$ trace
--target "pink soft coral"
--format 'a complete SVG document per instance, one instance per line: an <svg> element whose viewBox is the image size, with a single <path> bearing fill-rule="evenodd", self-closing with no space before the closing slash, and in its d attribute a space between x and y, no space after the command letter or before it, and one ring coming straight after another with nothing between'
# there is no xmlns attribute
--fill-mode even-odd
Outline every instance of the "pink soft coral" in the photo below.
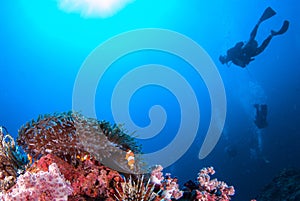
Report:
<svg viewBox="0 0 300 201"><path fill-rule="evenodd" d="M43 171L48 171L48 167L53 163L57 164L60 171L64 178L70 182L73 189L72 195L69 196L69 201L88 200L100 200L108 199L110 195L110 186L111 182L115 179L122 179L119 173L109 168L102 165L98 162L88 157L84 160L79 163L77 168L58 157L49 153L48 155L44 156L33 164L28 171L32 172Z"/></svg>
<svg viewBox="0 0 300 201"><path fill-rule="evenodd" d="M68 199L68 195L71 195L73 190L72 189L69 182L65 180L64 176L62 176L56 163L54 163L49 166L48 172L40 171L36 173L26 172L25 174L18 177L16 185L6 193L1 196L2 200L8 201L33 200L31 201L43 200L52 201L56 200L67 201Z"/></svg>
<svg viewBox="0 0 300 201"><path fill-rule="evenodd" d="M202 168L198 174L197 180L198 180L200 190L197 190L197 200L202 201L213 201L217 200L222 201L226 201L231 200L231 196L233 196L235 192L234 187L232 186L228 186L225 182L221 181L219 181L216 179L211 179L210 175L214 175L215 171L212 166L207 168Z"/></svg>

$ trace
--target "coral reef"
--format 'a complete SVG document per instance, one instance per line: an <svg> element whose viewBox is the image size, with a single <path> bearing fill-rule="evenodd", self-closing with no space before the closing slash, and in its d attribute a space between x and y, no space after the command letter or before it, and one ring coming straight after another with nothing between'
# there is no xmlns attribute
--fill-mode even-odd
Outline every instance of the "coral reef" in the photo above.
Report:
<svg viewBox="0 0 300 201"><path fill-rule="evenodd" d="M155 198L154 187L156 187L152 184L150 184L150 179L148 179L148 181L145 185L144 180L144 174L141 178L139 177L135 180L133 180L131 176L127 179L121 180L115 180L113 195L116 200L121 201L127 201L132 200L139 201L148 200L152 200Z"/></svg>
<svg viewBox="0 0 300 201"><path fill-rule="evenodd" d="M211 167L201 169L198 175L196 183L191 181L187 182L182 190L179 189L179 185L177 183L177 177L172 178L170 173L166 173L164 177L162 171L163 170L162 166L158 165L153 168L149 179L147 183L143 183L145 177L137 178L134 182L132 178L128 180L117 182L115 193L115 198L119 201L127 201L131 200L140 201L144 200L147 201L169 201L173 200L186 201L229 201L235 192L233 186L228 186L225 182L215 179L211 179L210 176L215 173L214 169Z"/></svg>
<svg viewBox="0 0 300 201"><path fill-rule="evenodd" d="M54 163L48 167L48 171L39 171L36 173L32 173L28 171L24 174L18 177L16 185L11 188L8 192L1 195L0 196L1 199L7 201L31 200L48 201L53 201L57 200L66 201L68 200L68 195L71 195L73 190L72 189L69 182L67 182L60 172L57 165Z"/></svg>
<svg viewBox="0 0 300 201"><path fill-rule="evenodd" d="M33 120L27 123L20 128L17 142L26 152L32 156L34 160L38 160L40 157L50 153L60 157L70 163L78 164L78 160L88 156L96 158L100 162L121 171L128 171L126 160L124 160L126 154L126 150L130 149L136 153L140 152L140 147L134 142L134 138L128 135L119 127L115 125L111 126L108 122L102 121L102 122L92 118L87 118L78 113L72 112L66 113L58 113L50 115L39 116L36 121ZM115 160L111 160L112 157Z"/></svg>
<svg viewBox="0 0 300 201"><path fill-rule="evenodd" d="M230 200L232 195L234 195L235 191L233 187L234 186L229 186L224 182L223 181L219 181L216 179L212 179L211 180L210 175L214 175L215 171L212 166L207 168L202 168L198 174L197 178L199 186L199 190L197 190L197 199L200 200L209 200L207 201L219 200L221 201Z"/></svg>
<svg viewBox="0 0 300 201"><path fill-rule="evenodd" d="M128 180L121 180L115 183L115 192L114 197L119 201L128 201L132 200L139 201L171 201L171 199L179 199L182 195L182 191L179 190L179 186L176 178L171 178L171 174L166 174L166 177L164 177L162 172L163 168L159 165L153 167L150 177L146 183L144 183L144 179L145 175L143 175L135 180L133 180L131 176Z"/></svg>
<svg viewBox="0 0 300 201"><path fill-rule="evenodd" d="M102 165L94 159L88 158L81 163L77 167L52 154L48 154L33 163L24 175L19 176L17 184L0 196L4 201L28 199L33 200L53 200L58 199L62 200L77 201L97 200L110 201L116 200L121 201L127 201L131 200L140 201L161 201L182 200L199 201L197 200L210 201L222 200L221 201L229 200L234 191L232 187L228 187L224 182L220 182L215 179L211 181L208 175L212 173L213 168L205 168L200 171L198 179L198 185L194 190L194 196L187 196L191 191L187 189L180 190L177 182L177 178L173 178L168 173L163 176L162 169L160 165L153 167L152 171L150 175L130 175L126 177L122 176L116 171L110 169Z"/></svg>
<svg viewBox="0 0 300 201"><path fill-rule="evenodd" d="M176 177L172 177L170 173L163 174L163 166L157 165L148 171L152 173L142 175L138 174L141 167L140 157L137 164L135 154L141 155L141 147L136 144L133 137L129 136L120 126L111 125L107 122L85 117L78 113L70 112L51 115L40 116L36 121L32 120L20 128L17 143L27 152L29 159L33 158L34 162L28 163L28 159L10 136L1 134L2 145L0 149L1 169L0 180L1 184L0 199L4 201L17 200L50 200L89 201L167 201L175 200L189 201L229 201L234 193L234 188L223 182L209 178L215 172L212 167L200 169L196 182L188 181L181 190Z"/></svg>
<svg viewBox="0 0 300 201"><path fill-rule="evenodd" d="M290 201L296 201L300 200L300 171L295 169L285 169L278 174L272 181L272 182L264 187L261 192L256 198L259 201L281 200Z"/></svg>
<svg viewBox="0 0 300 201"><path fill-rule="evenodd" d="M198 174L197 180L198 181L194 182L190 180L184 184L185 187L183 191L184 191L183 197L178 200L185 200L210 201L226 201L231 200L231 198L235 193L234 187L232 186L228 186L225 182L221 181L219 181L216 179L211 179L210 175L214 175L215 171L212 166L207 168L202 168Z"/></svg>
<svg viewBox="0 0 300 201"><path fill-rule="evenodd" d="M177 200L178 199L183 196L183 192L179 190L179 186L177 183L177 178L172 178L170 173L166 173L164 178L162 171L163 171L163 167L160 165L156 165L158 166L153 167L151 172L151 176L150 178L151 182L155 185L156 189L158 188L158 196L156 196L156 199L159 198L163 200L171 200L172 198Z"/></svg>
<svg viewBox="0 0 300 201"><path fill-rule="evenodd" d="M87 159L83 161L76 167L70 164L58 157L52 154L48 154L37 161L27 170L31 172L47 171L47 170L51 164L56 164L64 178L69 181L72 188L73 192L71 196L69 196L69 200L91 200L107 199L111 197L110 187L113 180L122 179L119 173L106 167L102 165L98 162L92 159Z"/></svg>
<svg viewBox="0 0 300 201"><path fill-rule="evenodd" d="M8 190L11 186L15 184L18 174L24 171L26 167L26 165L29 161L28 160L24 154L15 143L13 138L9 135L5 127L0 126L0 180L0 192ZM4 135L4 130L6 131L6 135Z"/></svg>

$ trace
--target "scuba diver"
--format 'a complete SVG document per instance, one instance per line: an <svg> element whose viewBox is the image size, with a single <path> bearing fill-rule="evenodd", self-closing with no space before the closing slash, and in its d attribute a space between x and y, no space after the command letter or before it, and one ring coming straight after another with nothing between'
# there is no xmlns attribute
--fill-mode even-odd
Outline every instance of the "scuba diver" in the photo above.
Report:
<svg viewBox="0 0 300 201"><path fill-rule="evenodd" d="M218 58L222 64L227 64L227 66L229 66L228 62L231 62L240 67L245 68L250 62L254 60L253 56L254 57L263 52L273 37L274 36L284 34L288 29L289 25L289 21L285 20L280 30L278 31L271 30L271 34L264 40L260 46L258 46L258 44L256 40L255 39L259 25L264 21L270 18L276 14L276 12L270 7L268 7L264 12L258 22L255 26L250 35L250 39L249 40L245 45L244 42L239 42L233 47L228 50L227 51L227 55L223 56L222 55Z"/></svg>
<svg viewBox="0 0 300 201"><path fill-rule="evenodd" d="M254 104L254 106L256 109L256 114L254 123L256 124L257 128L261 129L266 127L268 126L267 119L267 115L268 109L266 104Z"/></svg>

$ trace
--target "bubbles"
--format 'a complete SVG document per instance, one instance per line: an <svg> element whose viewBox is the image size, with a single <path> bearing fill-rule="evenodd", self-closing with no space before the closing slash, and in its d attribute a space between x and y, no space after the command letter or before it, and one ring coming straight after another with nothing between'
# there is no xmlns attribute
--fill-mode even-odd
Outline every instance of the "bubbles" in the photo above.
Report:
<svg viewBox="0 0 300 201"><path fill-rule="evenodd" d="M246 113L247 115L248 113L249 118L254 119L255 112L254 108L254 104L265 104L267 100L267 96L264 89L263 88L260 83L251 80L244 84L242 83L240 83L238 97L241 102L241 104Z"/></svg>
<svg viewBox="0 0 300 201"><path fill-rule="evenodd" d="M226 114L226 98L223 83L218 71L214 63L204 49L191 39L179 33L163 29L140 29L120 34L108 40L96 48L87 58L83 64L78 74L74 85L73 94L73 110L80 111L85 115L91 117L96 118L95 104L95 97L98 84L106 72L115 61L131 53L142 51L151 50L168 53L180 58L187 62L202 79L207 87L211 104L211 115L210 122L207 133L199 153L199 158L203 159L212 151L219 139L224 125ZM124 124L127 130L138 131L140 139L151 139L158 135L165 126L168 119L167 111L160 105L154 105L149 108L148 115L150 121L148 125L144 127L139 126L131 119L129 108L131 98L139 89L151 85L162 87L171 92L177 100L180 110L180 117L178 130L174 138L169 140L166 146L150 153L143 154L141 157L145 160L148 165L153 165L160 164L164 167L168 167L178 160L189 148L193 142L198 131L200 122L200 112L199 101L192 86L186 78L170 66L166 66L159 64L148 64L135 67L122 75L114 87L111 97L102 97L110 99L111 107L111 111L115 122Z"/></svg>
<svg viewBox="0 0 300 201"><path fill-rule="evenodd" d="M259 83L250 81L249 83L250 95L252 104L257 103L265 103L267 99L267 97L263 88L262 87Z"/></svg>

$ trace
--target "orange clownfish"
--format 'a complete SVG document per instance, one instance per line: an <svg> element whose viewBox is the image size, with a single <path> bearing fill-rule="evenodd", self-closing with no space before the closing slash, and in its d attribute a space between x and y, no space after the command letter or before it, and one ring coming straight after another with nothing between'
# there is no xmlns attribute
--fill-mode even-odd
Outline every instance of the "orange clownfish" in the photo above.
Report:
<svg viewBox="0 0 300 201"><path fill-rule="evenodd" d="M129 148L128 151L127 150L125 158L128 162L128 165L132 171L133 167L134 169L135 159L134 154Z"/></svg>
<svg viewBox="0 0 300 201"><path fill-rule="evenodd" d="M29 164L32 164L33 160L32 161L32 156L29 154L27 154L27 157L29 161Z"/></svg>
<svg viewBox="0 0 300 201"><path fill-rule="evenodd" d="M91 158L90 155L86 155L82 156L78 155L75 157L78 159L82 162L88 160L92 159Z"/></svg>

